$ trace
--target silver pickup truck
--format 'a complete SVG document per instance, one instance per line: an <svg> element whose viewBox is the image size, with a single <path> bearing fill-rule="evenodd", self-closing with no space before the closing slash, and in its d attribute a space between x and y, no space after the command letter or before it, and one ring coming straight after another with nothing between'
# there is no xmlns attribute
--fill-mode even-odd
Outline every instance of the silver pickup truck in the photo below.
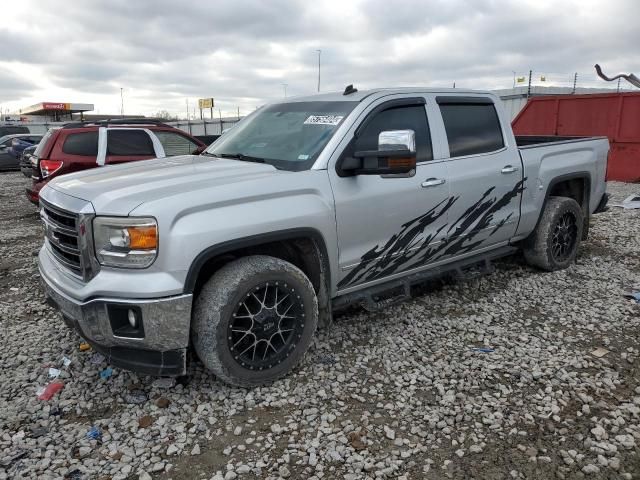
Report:
<svg viewBox="0 0 640 480"><path fill-rule="evenodd" d="M39 256L39 268L49 302L60 310L65 321L115 365L151 375L185 375L188 350L193 348L205 366L223 381L242 386L265 384L289 372L303 358L317 327L329 326L334 309L354 303L375 310L408 296L412 285L438 275L483 272L493 260L521 249L530 265L549 271L568 267L574 261L580 241L588 235L590 215L606 208L607 138L515 137L497 96L486 92L422 88L384 89L360 92L350 86L344 92L289 99L260 108L218 139L203 154L152 160L67 175L50 182L41 192L41 214L47 235Z"/></svg>

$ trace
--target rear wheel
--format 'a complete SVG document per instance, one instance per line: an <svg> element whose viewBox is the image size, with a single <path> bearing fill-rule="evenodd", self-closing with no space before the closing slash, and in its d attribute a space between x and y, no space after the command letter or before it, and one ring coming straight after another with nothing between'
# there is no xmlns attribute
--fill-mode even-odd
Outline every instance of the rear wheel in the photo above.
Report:
<svg viewBox="0 0 640 480"><path fill-rule="evenodd" d="M199 357L206 367L225 382L240 386L254 386L271 382L286 374L299 363L310 344L318 323L318 304L312 284L302 271L289 262L268 256L249 256L229 263L214 274L203 287L194 305L192 336L194 347Z"/></svg>
<svg viewBox="0 0 640 480"><path fill-rule="evenodd" d="M546 203L545 208L539 223L532 235L526 242L524 250L525 258L529 264L548 271L553 271L566 268L575 261L579 244L582 237L584 222L584 216L581 208L574 199L563 197L550 197Z"/></svg>

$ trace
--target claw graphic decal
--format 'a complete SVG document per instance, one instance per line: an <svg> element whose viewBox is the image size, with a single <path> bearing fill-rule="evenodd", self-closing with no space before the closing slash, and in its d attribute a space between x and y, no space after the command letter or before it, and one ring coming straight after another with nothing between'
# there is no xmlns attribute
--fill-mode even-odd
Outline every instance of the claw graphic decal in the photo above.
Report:
<svg viewBox="0 0 640 480"><path fill-rule="evenodd" d="M424 214L402 225L400 232L391 237L381 249L377 245L362 256L360 263L339 282L338 288L346 288L361 283L373 281L421 264L426 264L446 256L466 253L480 246L484 239L474 241L475 237L484 229L490 226L496 213L507 205L524 190L525 177L515 185L513 189L499 199L491 196L496 187L489 188L476 203L472 205L447 228L447 237L440 243L430 247L429 245L438 234L448 226L444 225L429 235L423 236L425 229L449 211L460 197L451 197L441 202ZM489 236L493 235L509 221L511 213L497 224Z"/></svg>

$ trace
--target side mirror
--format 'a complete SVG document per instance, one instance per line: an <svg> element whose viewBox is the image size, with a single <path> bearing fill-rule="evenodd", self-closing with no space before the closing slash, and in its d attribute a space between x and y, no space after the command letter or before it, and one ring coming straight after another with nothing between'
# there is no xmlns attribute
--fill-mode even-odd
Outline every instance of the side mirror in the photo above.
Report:
<svg viewBox="0 0 640 480"><path fill-rule="evenodd" d="M374 151L356 151L352 157L348 157L343 160L339 172L341 176L360 175L382 175L405 174L410 173L416 166L415 132L411 130L391 130L380 132L378 139L378 149Z"/></svg>

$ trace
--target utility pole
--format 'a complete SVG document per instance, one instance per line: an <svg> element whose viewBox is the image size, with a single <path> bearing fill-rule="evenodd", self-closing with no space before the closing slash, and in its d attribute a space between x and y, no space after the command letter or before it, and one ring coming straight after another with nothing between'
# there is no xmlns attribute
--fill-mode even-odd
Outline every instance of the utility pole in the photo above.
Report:
<svg viewBox="0 0 640 480"><path fill-rule="evenodd" d="M621 78L618 78L617 85L617 92L618 94L620 90L620 86Z"/></svg>
<svg viewBox="0 0 640 480"><path fill-rule="evenodd" d="M287 88L288 84L284 83L282 83L282 84L284 91L284 96L286 99L287 95Z"/></svg>
<svg viewBox="0 0 640 480"><path fill-rule="evenodd" d="M237 108L237 120L240 121L240 114L239 105Z"/></svg>
<svg viewBox="0 0 640 480"><path fill-rule="evenodd" d="M189 103L188 98L185 99L186 103L186 118L188 129L188 131L190 135L192 134L192 130L190 122L189 109Z"/></svg>
<svg viewBox="0 0 640 480"><path fill-rule="evenodd" d="M317 91L320 92L320 88L321 72L321 50L319 49L317 50L318 54L318 76Z"/></svg>
<svg viewBox="0 0 640 480"><path fill-rule="evenodd" d="M530 70L529 73L528 83L527 96L527 100L529 99L531 92L532 73L532 70Z"/></svg>
<svg viewBox="0 0 640 480"><path fill-rule="evenodd" d="M578 75L577 71L574 75L573 86L572 94L575 94L576 90L577 80Z"/></svg>
<svg viewBox="0 0 640 480"><path fill-rule="evenodd" d="M121 117L124 118L124 110L123 93L123 89L121 86L120 90L121 96Z"/></svg>
<svg viewBox="0 0 640 480"><path fill-rule="evenodd" d="M514 71L512 71L513 75L513 83L512 88L515 89L516 83L516 72Z"/></svg>

